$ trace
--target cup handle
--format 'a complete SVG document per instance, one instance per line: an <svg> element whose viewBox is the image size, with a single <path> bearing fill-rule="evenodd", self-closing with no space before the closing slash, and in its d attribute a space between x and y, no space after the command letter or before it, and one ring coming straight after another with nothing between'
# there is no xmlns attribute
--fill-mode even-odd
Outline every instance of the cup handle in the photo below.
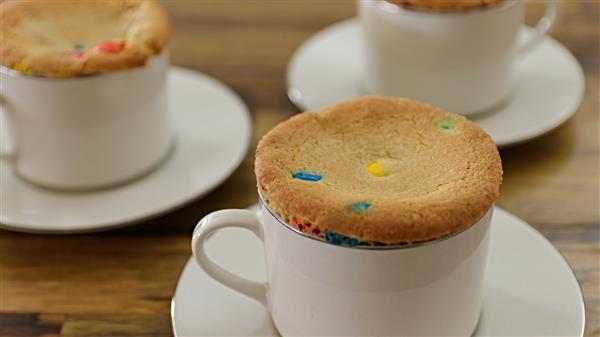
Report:
<svg viewBox="0 0 600 337"><path fill-rule="evenodd" d="M0 96L0 159L11 159L15 156L16 152L15 140L14 133L14 125L12 125L12 121L7 105L2 96Z"/></svg>
<svg viewBox="0 0 600 337"><path fill-rule="evenodd" d="M205 244L209 236L214 233L223 228L234 227L247 229L254 233L258 238L262 240L259 218L256 213L248 210L234 209L217 211L209 214L199 221L194 231L192 242L192 248L193 254L197 263L204 272L218 282L232 289L257 301L266 307L267 305L267 289L266 284L251 281L236 275L224 269L211 260L206 253Z"/></svg>
<svg viewBox="0 0 600 337"><path fill-rule="evenodd" d="M546 9L544 15L538 22L534 29L534 33L532 37L531 37L519 46L518 53L521 55L525 55L530 51L540 42L549 31L556 22L560 12L561 8L561 0L549 0L547 4Z"/></svg>

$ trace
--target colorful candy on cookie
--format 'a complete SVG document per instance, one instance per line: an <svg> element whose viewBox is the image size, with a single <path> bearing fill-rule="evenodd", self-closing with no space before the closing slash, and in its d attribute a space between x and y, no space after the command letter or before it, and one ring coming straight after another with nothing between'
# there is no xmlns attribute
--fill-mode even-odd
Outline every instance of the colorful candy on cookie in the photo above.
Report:
<svg viewBox="0 0 600 337"><path fill-rule="evenodd" d="M370 174L376 177L384 177L389 175L389 171L381 162L375 161L368 164L367 169Z"/></svg>
<svg viewBox="0 0 600 337"><path fill-rule="evenodd" d="M110 54L119 53L125 50L126 46L126 42L123 40L113 40L111 41L105 41L101 42L95 46L93 50L98 53L108 53Z"/></svg>
<svg viewBox="0 0 600 337"><path fill-rule="evenodd" d="M474 10L479 8L483 8L498 4L504 0L385 0L391 3L410 9L432 11L444 12Z"/></svg>
<svg viewBox="0 0 600 337"><path fill-rule="evenodd" d="M304 171L297 171L292 174L292 178L296 179L315 182L322 180L322 176L318 174L308 172Z"/></svg>
<svg viewBox="0 0 600 337"><path fill-rule="evenodd" d="M266 134L257 145L255 166L258 188L266 206L290 227L304 235L310 235L324 243L346 247L403 245L434 240L464 229L475 223L490 208L497 197L502 179L501 161L495 143L479 126L462 116L446 112L427 104L405 99L373 96L343 102L316 112L301 113L278 125Z"/></svg>
<svg viewBox="0 0 600 337"><path fill-rule="evenodd" d="M80 58L84 56L85 52L86 51L80 50L68 50L60 53L61 56L67 57L71 57Z"/></svg>
<svg viewBox="0 0 600 337"><path fill-rule="evenodd" d="M452 118L446 117L444 117L436 122L436 127L441 131L449 133L454 133L456 130L458 126L458 122Z"/></svg>
<svg viewBox="0 0 600 337"><path fill-rule="evenodd" d="M80 42L75 42L77 43L73 43L72 47L70 50L66 50L61 53L62 56L69 57L74 57L79 58L83 56L86 52L86 45Z"/></svg>

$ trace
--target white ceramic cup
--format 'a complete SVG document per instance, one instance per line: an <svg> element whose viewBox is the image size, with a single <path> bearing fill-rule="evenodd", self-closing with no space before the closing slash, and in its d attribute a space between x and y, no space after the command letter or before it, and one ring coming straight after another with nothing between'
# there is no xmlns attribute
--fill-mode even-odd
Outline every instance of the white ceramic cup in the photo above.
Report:
<svg viewBox="0 0 600 337"><path fill-rule="evenodd" d="M516 82L513 78L516 60L539 43L555 21L560 7L560 0L549 0L545 16L539 21L532 38L526 41L518 41L518 34L523 24L525 3L520 0L504 0L499 4L488 7L461 12L431 12L404 8L381 0L358 0L358 10L362 25L364 38L364 77L366 90L371 94L406 97L426 102L452 112L468 115L494 108L505 100Z"/></svg>
<svg viewBox="0 0 600 337"><path fill-rule="evenodd" d="M477 222L463 231L429 242L392 247L338 246L297 231L273 214L262 202L258 212L246 210L220 210L205 216L197 225L193 235L192 248L197 263L209 276L226 286L254 299L264 305L269 312L278 331L285 336L297 335L314 336L332 335L339 336L439 336L443 335L468 336L473 332L478 322L482 301L482 287L487 256L492 208ZM247 228L263 241L267 265L268 283L264 284L246 280L223 269L212 261L206 254L205 243L212 233L227 227Z"/></svg>
<svg viewBox="0 0 600 337"><path fill-rule="evenodd" d="M69 78L51 78L26 75L14 72L4 67L0 68L2 109L5 124L10 122L11 128L4 127L3 142L7 142L8 130L14 135L15 148L3 154L3 160L11 160L17 174L26 180L50 188L73 190L99 188L122 183L148 172L159 165L168 152L171 136L168 120L166 90L166 73L168 65L168 52L151 59L142 67L102 74Z"/></svg>

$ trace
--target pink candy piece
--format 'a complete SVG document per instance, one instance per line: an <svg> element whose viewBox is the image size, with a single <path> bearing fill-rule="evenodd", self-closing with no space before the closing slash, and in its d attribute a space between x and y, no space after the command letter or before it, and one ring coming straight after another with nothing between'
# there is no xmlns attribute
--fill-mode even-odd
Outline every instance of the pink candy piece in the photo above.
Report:
<svg viewBox="0 0 600 337"><path fill-rule="evenodd" d="M104 53L118 53L124 50L125 48L125 41L105 41L98 44L94 47L94 51Z"/></svg>
<svg viewBox="0 0 600 337"><path fill-rule="evenodd" d="M60 54L63 56L68 57L72 57L79 58L83 56L85 52L86 51L80 51L72 50L70 51L65 51Z"/></svg>

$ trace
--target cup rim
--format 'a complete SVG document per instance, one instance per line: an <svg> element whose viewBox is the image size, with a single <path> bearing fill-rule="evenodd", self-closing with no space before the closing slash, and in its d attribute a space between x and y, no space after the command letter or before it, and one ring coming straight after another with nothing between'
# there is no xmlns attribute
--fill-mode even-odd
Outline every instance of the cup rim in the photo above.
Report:
<svg viewBox="0 0 600 337"><path fill-rule="evenodd" d="M302 232L290 225L285 221L282 218L269 208L262 194L258 190L259 202L260 206L266 209L272 217L289 230L296 234L298 234L312 240L337 247L350 249L371 250L376 251L397 250L415 248L432 245L444 241L448 240L465 232L473 228L477 224L493 210L494 204L480 217L472 223L459 230L434 239L403 244L389 245L383 245L379 246L373 245L358 245L352 246L335 244L327 241L322 238Z"/></svg>
<svg viewBox="0 0 600 337"><path fill-rule="evenodd" d="M440 11L416 9L405 8L405 7L382 0L375 1L363 0L359 0L360 2L369 4L374 7L392 15L397 14L401 12L406 14L427 16L434 17L451 17L473 15L492 12L499 11L512 7L519 3L519 0L503 0L503 3L500 3L489 6L476 8L460 11Z"/></svg>
<svg viewBox="0 0 600 337"><path fill-rule="evenodd" d="M169 57L169 52L166 48L160 53L154 55L147 59L145 64L140 67L134 67L113 71L79 75L75 76L61 77L54 77L35 74L26 74L12 69L4 65L0 64L0 74L14 78L31 80L48 81L75 81L108 76L125 71L133 70L141 68L146 67L150 61L163 57Z"/></svg>
<svg viewBox="0 0 600 337"><path fill-rule="evenodd" d="M61 80L75 80L96 77L107 74L108 73L101 73L82 75L73 76L65 77L53 77L35 74L26 74L12 69L4 65L0 65L0 74L15 78L29 79L36 80L44 80L44 81L48 80L52 81Z"/></svg>

